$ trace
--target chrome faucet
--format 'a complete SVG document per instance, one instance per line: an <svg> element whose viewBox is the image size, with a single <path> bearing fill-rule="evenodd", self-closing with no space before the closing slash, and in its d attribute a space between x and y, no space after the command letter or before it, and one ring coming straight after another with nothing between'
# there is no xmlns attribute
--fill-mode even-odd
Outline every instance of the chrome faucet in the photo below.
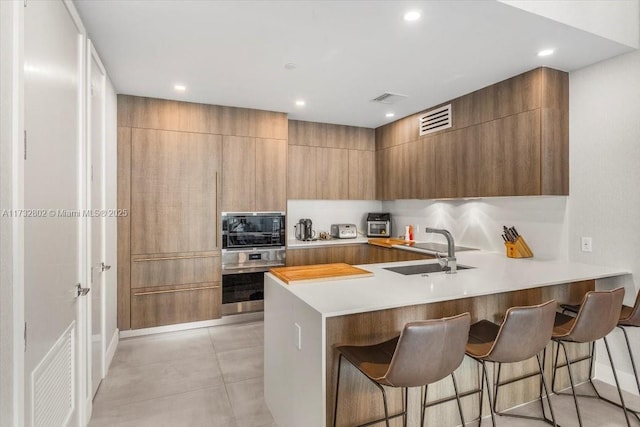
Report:
<svg viewBox="0 0 640 427"><path fill-rule="evenodd" d="M425 232L428 233L435 233L444 235L447 240L448 249L446 258L441 257L436 251L436 255L439 263L445 270L448 266L449 270L445 273L450 274L455 274L457 271L457 260L455 256L455 248L454 241L453 237L449 231L445 229L438 229L426 227Z"/></svg>

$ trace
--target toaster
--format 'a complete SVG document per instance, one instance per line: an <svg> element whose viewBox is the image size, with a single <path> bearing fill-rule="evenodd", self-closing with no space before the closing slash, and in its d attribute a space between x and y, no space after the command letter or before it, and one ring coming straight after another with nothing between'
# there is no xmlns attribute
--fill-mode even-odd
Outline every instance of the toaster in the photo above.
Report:
<svg viewBox="0 0 640 427"><path fill-rule="evenodd" d="M331 236L335 238L342 239L349 239L357 237L357 229L355 224L331 224Z"/></svg>

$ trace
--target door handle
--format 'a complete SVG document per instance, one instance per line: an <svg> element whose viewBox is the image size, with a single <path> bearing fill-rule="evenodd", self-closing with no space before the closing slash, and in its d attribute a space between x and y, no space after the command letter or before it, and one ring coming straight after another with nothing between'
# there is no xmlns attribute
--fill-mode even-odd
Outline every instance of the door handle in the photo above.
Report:
<svg viewBox="0 0 640 427"><path fill-rule="evenodd" d="M81 284L79 282L76 286L77 290L77 297L84 296L88 294L90 290L90 288L83 288Z"/></svg>
<svg viewBox="0 0 640 427"><path fill-rule="evenodd" d="M111 269L111 265L107 265L103 262L102 261L100 267L102 272L106 271Z"/></svg>

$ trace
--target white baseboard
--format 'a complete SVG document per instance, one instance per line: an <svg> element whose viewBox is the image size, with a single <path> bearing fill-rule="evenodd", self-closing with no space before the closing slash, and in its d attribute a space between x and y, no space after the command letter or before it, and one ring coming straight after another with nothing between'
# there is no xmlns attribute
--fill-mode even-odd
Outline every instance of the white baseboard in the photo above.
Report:
<svg viewBox="0 0 640 427"><path fill-rule="evenodd" d="M264 312L257 312L229 315L218 319L195 322L183 323L171 325L147 328L122 331L120 333L120 338L128 338L140 336L180 331L215 326L262 320L264 319Z"/></svg>
<svg viewBox="0 0 640 427"><path fill-rule="evenodd" d="M631 373L624 372L616 369L616 373L622 389L637 396L638 395L638 391L634 375ZM616 385L611 367L607 364L597 363L596 361L595 368L594 378L611 385L615 387Z"/></svg>
<svg viewBox="0 0 640 427"><path fill-rule="evenodd" d="M106 351L105 360L105 367L104 376L106 376L108 372L117 348L119 341L119 330L116 328L108 346Z"/></svg>

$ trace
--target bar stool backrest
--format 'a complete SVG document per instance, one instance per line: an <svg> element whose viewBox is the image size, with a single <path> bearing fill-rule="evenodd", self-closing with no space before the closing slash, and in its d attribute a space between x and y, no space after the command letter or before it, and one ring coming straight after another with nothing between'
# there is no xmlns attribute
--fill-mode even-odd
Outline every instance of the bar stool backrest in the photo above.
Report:
<svg viewBox="0 0 640 427"><path fill-rule="evenodd" d="M636 298L632 311L628 318L627 319L626 318L624 323L625 325L636 326L636 327L640 326L640 292L638 292Z"/></svg>
<svg viewBox="0 0 640 427"><path fill-rule="evenodd" d="M521 307L512 307L507 310L505 318L501 326L492 348L486 359L496 362L505 363L524 361L534 356L543 350L550 340L552 335L557 304L554 299L540 305Z"/></svg>
<svg viewBox="0 0 640 427"><path fill-rule="evenodd" d="M580 308L575 321L568 335L562 338L565 340L577 342L591 342L602 338L609 334L617 325L622 307L624 295L624 288L621 287L610 291L591 291L586 294Z"/></svg>
<svg viewBox="0 0 640 427"><path fill-rule="evenodd" d="M387 372L384 377L389 384L398 387L415 387L436 382L452 373L462 362L468 337L470 325L470 316L468 312L452 317L440 319L410 322L405 325L399 339Z"/></svg>

